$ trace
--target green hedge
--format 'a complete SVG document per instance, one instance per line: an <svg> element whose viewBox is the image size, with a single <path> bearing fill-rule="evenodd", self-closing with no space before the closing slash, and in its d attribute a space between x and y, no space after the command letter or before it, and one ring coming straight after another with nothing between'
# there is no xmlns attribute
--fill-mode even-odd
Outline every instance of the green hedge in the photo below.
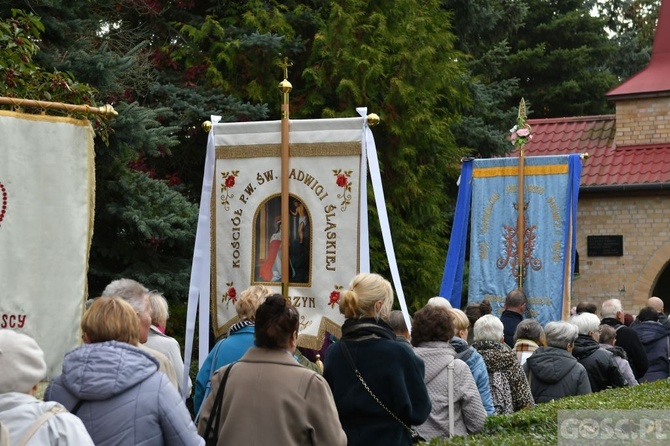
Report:
<svg viewBox="0 0 670 446"><path fill-rule="evenodd" d="M598 393L575 397L570 397L538 405L532 409L521 411L511 415L489 416L486 423L483 433L466 437L457 437L451 440L439 439L434 439L430 442L430 446L451 445L521 445L526 446L534 444L548 445L557 443L557 424L558 410L599 410L626 410L639 409L662 410L670 409L670 381L664 380L648 384L618 389L611 389Z"/></svg>

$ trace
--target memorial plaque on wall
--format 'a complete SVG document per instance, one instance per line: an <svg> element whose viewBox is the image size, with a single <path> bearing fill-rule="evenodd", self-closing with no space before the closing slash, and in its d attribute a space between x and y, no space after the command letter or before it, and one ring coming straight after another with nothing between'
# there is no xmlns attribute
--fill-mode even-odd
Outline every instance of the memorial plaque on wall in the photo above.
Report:
<svg viewBox="0 0 670 446"><path fill-rule="evenodd" d="M602 256L623 256L623 235L598 235L596 236L587 236L587 254L589 257Z"/></svg>

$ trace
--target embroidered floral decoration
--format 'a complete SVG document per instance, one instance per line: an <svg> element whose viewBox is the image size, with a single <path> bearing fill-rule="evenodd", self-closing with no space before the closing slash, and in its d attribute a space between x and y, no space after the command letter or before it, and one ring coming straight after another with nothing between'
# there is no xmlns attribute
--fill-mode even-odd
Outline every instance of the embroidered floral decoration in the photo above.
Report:
<svg viewBox="0 0 670 446"><path fill-rule="evenodd" d="M227 212L230 208L230 200L235 196L229 192L236 184L236 178L240 172L237 170L233 171L227 172L221 172L222 179L221 188L221 203Z"/></svg>
<svg viewBox="0 0 670 446"><path fill-rule="evenodd" d="M233 282L228 282L227 281L226 286L228 286L228 290L224 293L222 297L222 301L226 302L227 306L229 302L235 303L237 298L237 292L235 288L233 286Z"/></svg>
<svg viewBox="0 0 670 446"><path fill-rule="evenodd" d="M334 169L333 173L336 179L335 181L338 187L343 188L342 193L337 195L338 198L342 199L341 206L341 211L345 212L349 204L351 204L352 194L352 184L350 179L352 174L352 170L346 171L341 170L343 169Z"/></svg>
<svg viewBox="0 0 670 446"><path fill-rule="evenodd" d="M341 291L344 287L336 285L334 286L335 290L334 289L330 294L330 300L328 305L330 305L332 309L333 308L334 308L336 304L339 304L339 301L341 297Z"/></svg>

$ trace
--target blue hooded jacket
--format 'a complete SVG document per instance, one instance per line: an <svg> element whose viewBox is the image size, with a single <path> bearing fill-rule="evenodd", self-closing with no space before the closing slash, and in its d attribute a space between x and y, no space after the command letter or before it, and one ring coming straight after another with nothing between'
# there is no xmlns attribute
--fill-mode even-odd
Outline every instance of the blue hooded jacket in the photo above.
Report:
<svg viewBox="0 0 670 446"><path fill-rule="evenodd" d="M457 359L460 359L466 363L470 369L477 386L485 409L488 415L495 415L495 410L490 391L490 386L488 372L482 356L472 347L470 347L466 341L458 337L453 337L450 341L451 345L457 353Z"/></svg>

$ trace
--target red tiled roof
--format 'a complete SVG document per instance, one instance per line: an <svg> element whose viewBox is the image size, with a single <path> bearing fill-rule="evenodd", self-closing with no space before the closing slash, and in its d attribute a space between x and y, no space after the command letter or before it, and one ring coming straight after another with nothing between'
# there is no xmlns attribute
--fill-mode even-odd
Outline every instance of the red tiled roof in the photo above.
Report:
<svg viewBox="0 0 670 446"><path fill-rule="evenodd" d="M581 181L581 187L606 186L640 186L656 184L670 184L670 141L666 144L618 147L614 144L615 128L615 115L602 115L597 116L539 119L528 119L528 123L532 128L532 139L525 145L525 156L535 156L579 153L589 153L589 158L584 160ZM516 152L511 156L519 156Z"/></svg>
<svg viewBox="0 0 670 446"><path fill-rule="evenodd" d="M663 0L660 5L659 14L652 51L651 59L648 66L643 70L610 91L605 95L609 98L614 100L626 97L652 96L656 94L667 95L670 91L670 76L667 75L670 70L670 0Z"/></svg>

